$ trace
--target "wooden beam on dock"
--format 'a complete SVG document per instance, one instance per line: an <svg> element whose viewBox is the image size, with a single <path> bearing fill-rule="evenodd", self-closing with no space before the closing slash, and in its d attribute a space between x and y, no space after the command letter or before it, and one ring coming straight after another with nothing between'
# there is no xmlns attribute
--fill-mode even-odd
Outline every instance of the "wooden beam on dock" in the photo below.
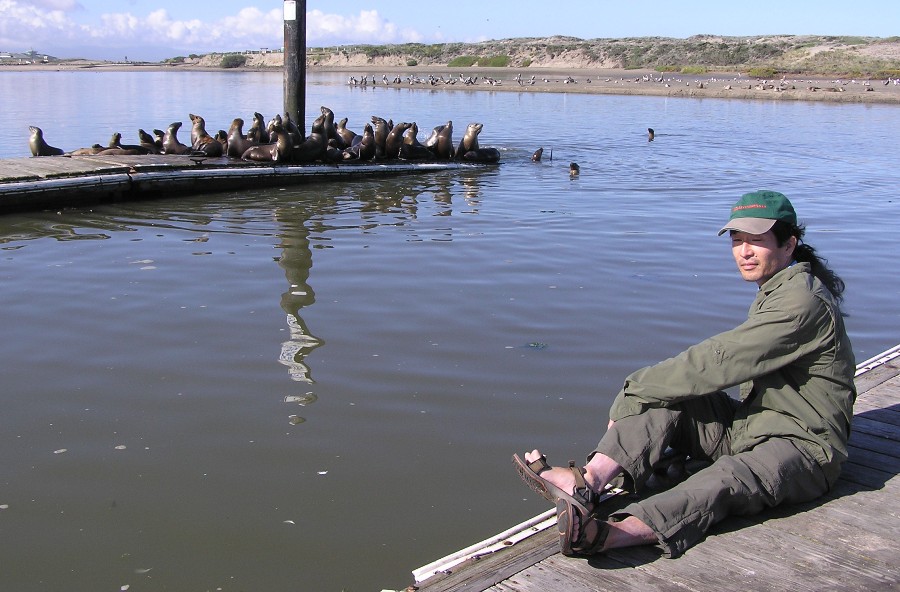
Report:
<svg viewBox="0 0 900 592"><path fill-rule="evenodd" d="M744 592L751 590L818 592L825 590L900 590L900 505L900 351L900 345L858 365L856 380L858 393L849 443L850 456L835 487L826 496L811 503L779 507L748 518L731 517L714 527L705 539L677 559L665 559L656 547L631 547L588 558L571 558L560 555L556 529L532 527L537 533L486 554L475 549L467 561L441 571L409 588L423 592L564 592L643 592L647 591Z"/></svg>

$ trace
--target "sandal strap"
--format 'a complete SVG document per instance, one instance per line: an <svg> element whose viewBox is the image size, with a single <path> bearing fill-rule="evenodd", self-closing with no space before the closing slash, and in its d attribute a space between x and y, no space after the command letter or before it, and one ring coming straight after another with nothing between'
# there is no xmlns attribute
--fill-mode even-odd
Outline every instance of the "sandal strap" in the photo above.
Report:
<svg viewBox="0 0 900 592"><path fill-rule="evenodd" d="M586 555L593 555L601 551L605 543L609 533L609 526L607 522L592 516L580 517L580 529L578 541L573 543L572 548L575 552ZM587 541L587 525L592 522L597 530L592 541ZM584 547L580 545L586 543L590 544Z"/></svg>
<svg viewBox="0 0 900 592"><path fill-rule="evenodd" d="M540 457L529 463L527 465L535 474L539 475L544 471L551 469L552 467L547 463L545 454L540 456Z"/></svg>
<svg viewBox="0 0 900 592"><path fill-rule="evenodd" d="M569 469L573 472L575 483L573 497L580 500L585 507L590 507L598 502L599 494L590 488L587 484L584 478L585 471L584 468L577 466L574 460L569 460Z"/></svg>

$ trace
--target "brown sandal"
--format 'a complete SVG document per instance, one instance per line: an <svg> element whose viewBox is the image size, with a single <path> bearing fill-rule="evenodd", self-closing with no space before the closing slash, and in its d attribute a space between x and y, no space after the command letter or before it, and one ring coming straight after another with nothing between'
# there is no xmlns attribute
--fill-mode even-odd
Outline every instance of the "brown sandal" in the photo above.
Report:
<svg viewBox="0 0 900 592"><path fill-rule="evenodd" d="M540 476L541 473L552 468L546 461L546 457L542 456L528 464L515 453L512 458L516 470L524 482L534 491L550 502L555 503L561 500L569 502L580 510L585 515L589 515L594 511L595 507L600 500L600 495L588 487L584 478L584 469L576 466L574 461L569 461L569 469L573 472L575 479L575 486L574 491L571 495Z"/></svg>
<svg viewBox="0 0 900 592"><path fill-rule="evenodd" d="M557 503L557 526L561 551L565 556L593 555L601 551L609 533L609 526L607 522L582 511L578 506L561 498ZM578 532L577 539L575 535L576 525ZM593 530L592 534L587 533L589 529Z"/></svg>

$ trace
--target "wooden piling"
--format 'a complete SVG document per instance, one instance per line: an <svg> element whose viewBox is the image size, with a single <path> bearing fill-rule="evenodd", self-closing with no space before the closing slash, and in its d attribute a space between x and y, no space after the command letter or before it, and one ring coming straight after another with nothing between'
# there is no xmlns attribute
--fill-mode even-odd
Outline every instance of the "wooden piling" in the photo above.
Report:
<svg viewBox="0 0 900 592"><path fill-rule="evenodd" d="M284 111L289 116L305 134L305 114L306 54L306 0L284 0L284 80L283 95Z"/></svg>

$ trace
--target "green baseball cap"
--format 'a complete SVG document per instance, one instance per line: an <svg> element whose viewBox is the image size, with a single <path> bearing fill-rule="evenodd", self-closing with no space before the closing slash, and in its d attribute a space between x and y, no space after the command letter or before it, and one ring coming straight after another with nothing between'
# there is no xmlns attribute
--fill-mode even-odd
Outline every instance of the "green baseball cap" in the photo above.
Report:
<svg viewBox="0 0 900 592"><path fill-rule="evenodd" d="M794 208L786 196L778 192L766 190L759 190L742 196L738 202L732 207L728 223L718 232L720 236L728 231L739 231L758 235L765 234L779 220L797 226L797 218Z"/></svg>

